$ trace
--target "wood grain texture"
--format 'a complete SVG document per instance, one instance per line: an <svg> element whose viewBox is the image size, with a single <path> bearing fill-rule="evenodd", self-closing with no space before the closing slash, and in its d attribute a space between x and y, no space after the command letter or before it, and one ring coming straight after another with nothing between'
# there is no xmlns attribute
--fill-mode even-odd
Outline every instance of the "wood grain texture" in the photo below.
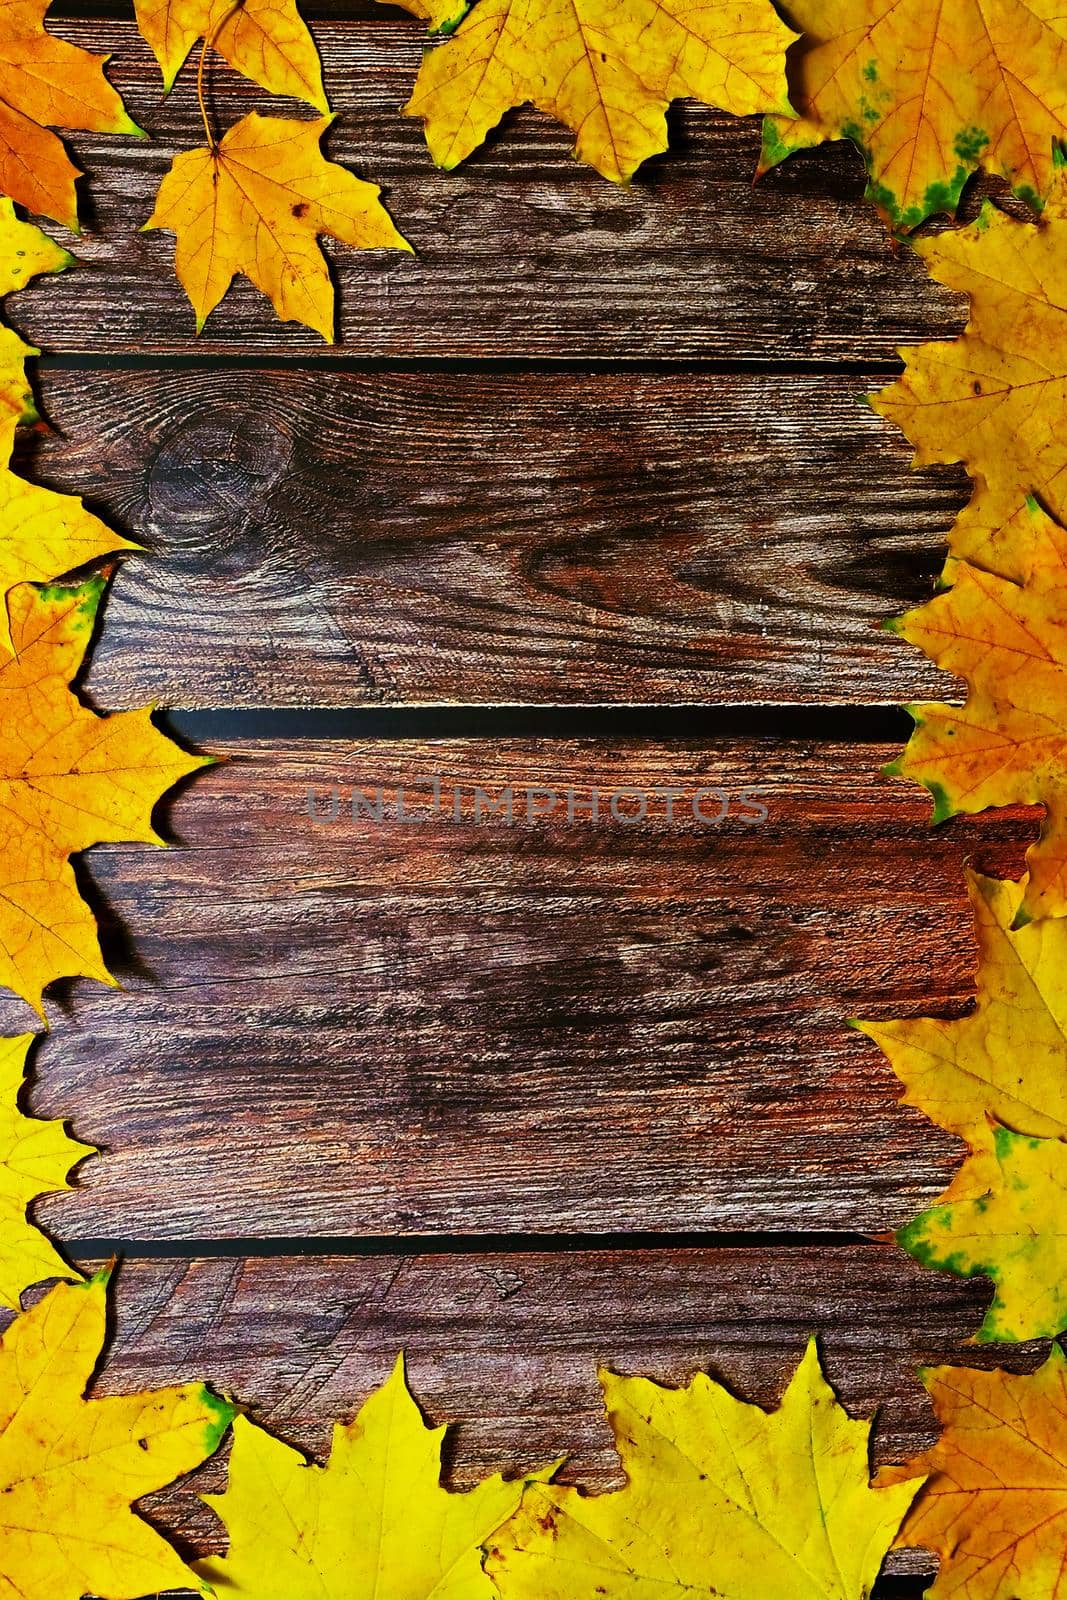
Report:
<svg viewBox="0 0 1067 1600"><path fill-rule="evenodd" d="M533 112L509 119L506 133L451 176L432 168L420 126L398 114L414 82L424 41L418 25L382 12L316 25L329 91L339 113L328 153L385 187L389 209L419 254L336 250L343 340L334 358L499 357L602 361L623 357L700 361L892 360L898 344L945 334L961 321L962 300L931 283L913 252L894 249L872 209L861 206L862 162L851 147L794 160L753 187L760 126L689 104L672 115L674 153L651 164L630 190L617 188L573 161L568 131ZM58 22L55 29L90 49L113 51L112 77L154 142L91 136L71 137L73 156L88 174L79 270L18 297L10 315L36 342L53 351L115 351L331 354L314 334L294 326L280 330L266 301L242 281L194 342L193 315L173 276L171 238L136 231L151 213L154 193L174 154L204 141L190 66L165 102L156 65L129 22ZM219 63L209 85L220 130L257 104L277 114L300 109L267 97Z"/></svg>
<svg viewBox="0 0 1067 1600"><path fill-rule="evenodd" d="M956 470L911 471L908 443L860 403L869 379L807 376L355 374L272 371L234 375L201 365L178 373L47 371L41 399L58 432L42 438L24 470L60 489L77 492L150 551L118 575L89 685L103 705L341 705L418 702L887 702L955 696L956 684L875 622L929 596L944 555L944 534L967 491Z"/></svg>
<svg viewBox="0 0 1067 1600"><path fill-rule="evenodd" d="M974 950L962 879L965 859L1001 873L1018 871L1035 822L1022 816L928 831L929 803L913 788L875 775L886 749L791 745L375 743L243 747L189 788L173 809L180 850L106 849L88 859L115 928L129 930L138 964L116 952L123 996L85 986L50 1010L56 1026L39 1053L38 1111L75 1116L77 1134L108 1152L86 1167L82 1190L42 1209L61 1237L171 1239L640 1230L884 1230L900 1224L945 1187L962 1147L897 1102L898 1085L875 1046L845 1026L849 1016L959 1012L973 992ZM322 806L333 783L383 790L383 821L311 820L304 809L310 784ZM670 822L665 798L653 795L644 825L613 820L608 791L678 788ZM696 788L726 790L732 817L719 827L696 824L691 803ZM441 776L444 816L419 823L395 821L397 787L410 814L426 807L433 775ZM518 790L513 819L474 813L474 785L496 798L507 784ZM739 820L741 789L763 787L768 821ZM9 1002L0 1011L0 1032L27 1026L27 1009ZM585 813L592 785L601 790L599 823ZM541 817L542 788L559 792L559 805ZM632 793L616 809L637 812Z"/></svg>
<svg viewBox="0 0 1067 1600"><path fill-rule="evenodd" d="M115 1343L99 1383L101 1393L206 1377L252 1407L257 1417L300 1448L323 1458L334 1418L348 1419L405 1348L412 1387L432 1421L453 1423L445 1480L458 1488L500 1468L522 1469L566 1453L565 1478L603 1492L621 1481L595 1378L597 1363L679 1384L703 1368L752 1401L774 1405L812 1332L818 1334L829 1378L853 1415L877 1415L873 1455L876 1463L905 1460L932 1442L936 1431L927 1398L914 1374L918 1365L956 1361L988 1297L984 1286L924 1272L889 1245L552 1253L535 1252L363 1258L130 1260L117 1275ZM224 1462L219 1459L177 1490L150 1501L152 1517L201 1551L218 1546L219 1527L194 1495L222 1485ZM965 1351L968 1364L1031 1370L1043 1353L1036 1345ZM912 1551L891 1557L893 1570L930 1571L929 1557Z"/></svg>

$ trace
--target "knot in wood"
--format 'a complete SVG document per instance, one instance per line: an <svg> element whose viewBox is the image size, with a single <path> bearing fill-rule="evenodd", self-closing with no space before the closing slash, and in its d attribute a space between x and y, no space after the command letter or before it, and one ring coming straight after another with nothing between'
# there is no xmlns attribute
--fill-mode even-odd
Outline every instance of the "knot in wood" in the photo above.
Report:
<svg viewBox="0 0 1067 1600"><path fill-rule="evenodd" d="M237 406L220 406L191 420L178 423L166 433L149 470L148 495L153 528L170 548L191 555L210 549L216 556L238 545L266 518L269 498L290 467L294 442L279 421Z"/></svg>

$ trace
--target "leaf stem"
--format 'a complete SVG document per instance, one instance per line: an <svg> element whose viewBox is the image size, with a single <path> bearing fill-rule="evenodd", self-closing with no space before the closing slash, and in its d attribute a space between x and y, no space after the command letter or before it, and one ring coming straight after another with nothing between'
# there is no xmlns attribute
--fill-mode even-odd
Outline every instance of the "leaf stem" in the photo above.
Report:
<svg viewBox="0 0 1067 1600"><path fill-rule="evenodd" d="M235 14L243 7L244 0L232 0L231 4L225 9L216 24L205 34L200 55L197 74L197 96L208 145L212 153L217 151L219 142L214 133L208 111L205 93L205 72L208 53L215 48L222 31Z"/></svg>

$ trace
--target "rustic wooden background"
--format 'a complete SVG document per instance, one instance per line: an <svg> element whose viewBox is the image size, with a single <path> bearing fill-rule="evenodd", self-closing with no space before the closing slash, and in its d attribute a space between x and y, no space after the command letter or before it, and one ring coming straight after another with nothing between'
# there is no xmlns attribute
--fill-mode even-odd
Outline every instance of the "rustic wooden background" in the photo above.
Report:
<svg viewBox="0 0 1067 1600"><path fill-rule="evenodd" d="M156 699L186 737L229 757L168 808L174 850L95 850L83 873L125 993L78 985L55 996L32 1103L106 1149L74 1194L40 1209L80 1262L122 1255L108 1390L207 1375L300 1445L317 1451L406 1346L415 1390L434 1419L455 1419L452 1480L570 1452L570 1477L598 1488L618 1480L593 1376L596 1360L678 1381L701 1365L770 1404L813 1329L847 1405L878 1416L876 1459L897 1460L933 1436L915 1365L948 1359L1033 1365L1035 1350L968 1352L989 1288L919 1271L883 1237L944 1187L961 1148L907 1108L878 1050L844 1025L851 1015L958 1014L969 1004L974 963L962 864L1017 872L1034 822L1024 814L930 831L923 796L878 774L907 724L893 704L946 691L934 670L874 623L929 592L965 482L959 471L910 472L908 445L860 403L898 370L897 345L955 333L965 314L863 206L859 158L839 147L794 160L753 187L759 128L689 105L672 114L673 150L626 193L572 162L567 132L526 113L454 176L433 171L417 127L397 115L421 57L418 25L371 3L325 4L314 21L338 118L329 153L381 184L417 258L335 251L343 339L334 349L276 320L247 283L237 287L196 342L165 235L137 233L170 156L200 139L190 70L167 102L126 7L104 0L58 11L57 32L116 57L112 74L153 141L71 140L89 176L79 268L10 302L9 318L43 349L41 396L55 427L28 464L151 548L118 573L87 691L110 709ZM412 826L315 822L304 813L307 786L425 787L435 773L461 787L763 786L765 825L534 819L474 818ZM218 1532L194 1493L220 1478L219 1464L165 1498L156 1516L195 1550ZM266 98L220 65L210 87L220 126ZM882 1595L917 1597L930 1561L895 1556ZM4 1032L31 1025L23 1007L2 1003Z"/></svg>

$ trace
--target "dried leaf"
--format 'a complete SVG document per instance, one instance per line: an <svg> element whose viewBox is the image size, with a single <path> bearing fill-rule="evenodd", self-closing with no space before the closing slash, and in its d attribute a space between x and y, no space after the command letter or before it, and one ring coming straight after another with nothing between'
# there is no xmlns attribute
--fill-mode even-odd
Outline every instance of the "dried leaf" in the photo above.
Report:
<svg viewBox="0 0 1067 1600"><path fill-rule="evenodd" d="M43 989L56 978L83 976L113 985L101 955L93 915L82 899L70 864L70 856L102 841L162 843L151 824L152 807L176 781L206 764L202 758L188 756L152 726L150 710L123 712L102 719L82 704L68 687L90 641L106 581L98 577L75 589L38 590L28 585L13 589L8 601L15 656L0 660L0 878L0 985L13 989L40 1013Z"/></svg>
<svg viewBox="0 0 1067 1600"><path fill-rule="evenodd" d="M62 1121L42 1121L25 1116L17 1105L23 1088L26 1059L33 1035L0 1039L0 1304L17 1311L23 1290L50 1277L77 1277L77 1273L62 1258L43 1234L27 1220L27 1209L38 1196L70 1188L68 1177L74 1165L95 1152L93 1147L75 1142L67 1135Z"/></svg>
<svg viewBox="0 0 1067 1600"><path fill-rule="evenodd" d="M529 1486L516 1517L490 1542L486 1566L503 1600L708 1600L865 1600L922 1479L879 1489L869 1484L869 1424L849 1419L825 1382L813 1341L778 1409L770 1414L737 1400L703 1374L675 1392L643 1379L600 1373L610 1422L629 1482L618 1492L595 1496L548 1483Z"/></svg>
<svg viewBox="0 0 1067 1600"><path fill-rule="evenodd" d="M978 221L967 229L919 241L916 247L935 280L970 296L970 319L963 337L903 351L906 374L871 399L875 410L899 426L916 447L915 466L962 462L976 483L972 502L958 518L949 539L952 555L1005 577L1021 579L1030 568L1026 498L1035 496L1053 517L1067 525L1067 432L1061 424L1067 400L1067 306L1061 289L1067 273L1067 178L1061 176L1042 220L1035 224L1022 223L986 207Z"/></svg>
<svg viewBox="0 0 1067 1600"><path fill-rule="evenodd" d="M307 101L323 112L328 111L318 51L294 0L134 0L138 29L156 57L163 75L165 91L169 92L193 45L200 39L208 41L234 69L272 93Z"/></svg>
<svg viewBox="0 0 1067 1600"><path fill-rule="evenodd" d="M667 148L666 109L675 98L692 97L739 115L775 110L790 116L785 74L785 50L795 36L780 22L769 0L479 0L454 33L426 56L406 113L423 119L433 160L446 169L454 168L477 148L509 109L530 102L572 129L577 136L576 154L611 180L626 181L647 158Z"/></svg>
<svg viewBox="0 0 1067 1600"><path fill-rule="evenodd" d="M974 1149L987 1145L990 1118L1022 1134L1067 1140L1067 919L1046 919L1012 932L1025 886L968 873L968 888L974 910L979 952L977 1007L968 1016L953 1020L922 1019L855 1024L880 1045L905 1088L904 1101L919 1108L940 1126L968 1140Z"/></svg>
<svg viewBox="0 0 1067 1600"><path fill-rule="evenodd" d="M937 1445L905 1467L883 1475L887 1481L917 1472L931 1474L907 1521L899 1544L929 1549L940 1557L940 1570L926 1600L1067 1600L1067 1359L1055 1345L1044 1364L1031 1376L956 1367L926 1368L921 1374L943 1431Z"/></svg>
<svg viewBox="0 0 1067 1600"><path fill-rule="evenodd" d="M94 56L48 33L43 24L50 0L0 0L0 192L29 209L77 230L77 203L74 184L79 173L51 128L134 134L141 133L123 109L122 101L102 72L107 57Z"/></svg>
<svg viewBox="0 0 1067 1600"><path fill-rule="evenodd" d="M227 1492L206 1498L226 1524L230 1537L229 1556L203 1562L198 1570L222 1595L251 1600L350 1600L353 1595L387 1594L394 1600L492 1600L493 1590L481 1567L480 1546L517 1508L525 1483L492 1477L466 1493L449 1493L440 1486L443 1428L427 1428L407 1389L401 1360L387 1383L370 1397L353 1424L335 1426L330 1460L325 1467L307 1463L302 1456L243 1417L235 1422Z"/></svg>
<svg viewBox="0 0 1067 1600"><path fill-rule="evenodd" d="M1067 1327L1067 1145L1056 1139L1033 1139L999 1128L993 1131L991 1148L969 1157L940 1203L918 1217L896 1235L902 1247L925 1266L966 1276L982 1275L993 1279L996 1296L976 1337L977 1342L1014 1341L1056 1336Z"/></svg>
<svg viewBox="0 0 1067 1600"><path fill-rule="evenodd" d="M930 6L926 0L787 0L783 14L805 36L792 55L791 87L800 122L769 121L760 170L766 170L796 150L833 139L850 138L863 150L869 173L868 195L895 229L910 230L934 212L955 212L965 181L980 166L1007 179L1018 193L1034 200L1047 193L1052 179L1055 141L1067 137L1067 18L1054 0L959 0Z"/></svg>
<svg viewBox="0 0 1067 1600"><path fill-rule="evenodd" d="M1067 532L1033 506L1027 538L1032 550L1028 580L1020 585L963 564L949 564L954 587L891 625L939 666L966 680L970 692L963 708L934 703L908 707L917 727L902 757L888 770L923 783L935 798L935 820L1012 804L1044 804L1048 813L1039 842L1028 851L1030 874L1015 920L1016 927L1036 918L1067 915Z"/></svg>
<svg viewBox="0 0 1067 1600"><path fill-rule="evenodd" d="M197 1383L118 1398L84 1399L106 1337L106 1273L80 1285L61 1284L11 1324L0 1343L0 1595L16 1600L79 1600L90 1593L100 1600L123 1600L198 1585L175 1551L132 1510L133 1503L200 1465L216 1449L233 1416L233 1408Z"/></svg>
<svg viewBox="0 0 1067 1600"><path fill-rule="evenodd" d="M161 185L154 214L145 227L166 229L176 234L176 269L197 315L198 333L239 272L247 276L272 302L281 319L301 321L331 341L334 327L334 291L318 239L323 233L358 248L411 248L395 229L379 198L380 190L323 158L318 144L331 118L308 121L261 117L255 111L231 128L216 149L199 149L179 155Z"/></svg>

